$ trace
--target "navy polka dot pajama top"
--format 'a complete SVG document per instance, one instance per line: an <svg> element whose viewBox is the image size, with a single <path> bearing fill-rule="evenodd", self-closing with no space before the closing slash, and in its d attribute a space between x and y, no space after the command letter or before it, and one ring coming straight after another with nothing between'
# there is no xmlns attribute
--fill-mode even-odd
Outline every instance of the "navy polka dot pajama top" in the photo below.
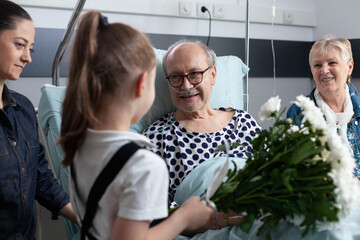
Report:
<svg viewBox="0 0 360 240"><path fill-rule="evenodd" d="M253 117L248 113L242 110L236 110L232 119L229 124L219 131L211 133L205 133L189 132L178 122L174 119L174 112L167 114L144 130L144 134L157 146L157 154L166 160L169 172L169 204L174 207L173 199L177 188L185 177L188 174L198 165L210 158L225 156L225 152L219 152L215 153L215 149L226 140L230 141L231 143L238 142L244 145L230 151L230 157L245 157L247 152L251 150L250 142L261 128ZM225 111L225 108L219 109Z"/></svg>

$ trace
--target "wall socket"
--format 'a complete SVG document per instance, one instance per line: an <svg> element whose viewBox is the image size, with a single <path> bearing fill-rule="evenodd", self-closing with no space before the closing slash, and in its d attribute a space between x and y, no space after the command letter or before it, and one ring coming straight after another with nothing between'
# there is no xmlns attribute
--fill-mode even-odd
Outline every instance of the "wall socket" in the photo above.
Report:
<svg viewBox="0 0 360 240"><path fill-rule="evenodd" d="M293 24L294 20L294 13L290 11L284 11L283 20L284 24Z"/></svg>
<svg viewBox="0 0 360 240"><path fill-rule="evenodd" d="M224 18L225 14L225 8L224 10L225 6L222 4L214 4L213 7L213 14L214 18Z"/></svg>
<svg viewBox="0 0 360 240"><path fill-rule="evenodd" d="M191 14L191 2L189 1L180 1L179 4L179 15L184 16L190 16Z"/></svg>
<svg viewBox="0 0 360 240"><path fill-rule="evenodd" d="M204 5L209 11L211 11L210 8L210 4L206 2L198 2L197 5L197 16L200 17L207 17L209 16L207 12L208 11L202 12L201 9Z"/></svg>

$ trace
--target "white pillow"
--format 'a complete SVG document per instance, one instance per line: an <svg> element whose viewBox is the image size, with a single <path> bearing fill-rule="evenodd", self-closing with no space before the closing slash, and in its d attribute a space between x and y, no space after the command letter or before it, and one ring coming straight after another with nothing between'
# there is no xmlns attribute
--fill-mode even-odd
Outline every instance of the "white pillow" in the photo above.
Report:
<svg viewBox="0 0 360 240"><path fill-rule="evenodd" d="M226 56L216 57L217 77L216 83L213 87L212 92L212 96L210 103L212 108L229 107L236 109L243 109L243 78L250 69L242 62L242 60L236 56ZM167 81L162 66L163 57L166 51L154 48L157 63L156 70L156 82L155 80L156 96L153 105L147 114L136 124L132 125L130 130L140 133L147 127L165 114L174 110L175 106L172 102Z"/></svg>

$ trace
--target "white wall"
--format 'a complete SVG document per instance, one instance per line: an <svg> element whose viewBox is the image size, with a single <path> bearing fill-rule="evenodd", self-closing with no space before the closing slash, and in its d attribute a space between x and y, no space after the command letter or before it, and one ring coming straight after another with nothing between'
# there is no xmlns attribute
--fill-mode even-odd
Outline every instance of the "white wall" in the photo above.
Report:
<svg viewBox="0 0 360 240"><path fill-rule="evenodd" d="M183 35L207 36L208 32L208 20L196 16L196 3L201 1L191 1L191 5L192 15L188 17L179 16L178 7L180 1L174 0L135 0L131 1L123 0L107 0L101 1L103 6L94 0L88 0L85 5L85 9L92 8L97 4L105 10L110 22L121 21L129 24L144 32L149 33ZM314 0L304 0L300 1L296 0L251 0L250 17L251 21L250 28L250 39L270 39L312 41L313 37L314 21L307 22L305 18L316 19L314 4ZM72 14L72 9L77 1L70 0L58 1L36 0L16 0L19 4L23 5L33 18L35 27L40 28L52 28L65 29ZM212 36L239 38L245 38L245 10L246 0L234 0L210 1L202 1L212 6L218 3L224 4L224 9L225 17L229 16L233 20L213 19L212 26ZM8 82L9 87L22 93L29 97L36 107L40 97L40 87L46 83L51 83L51 78L22 78L15 82ZM284 79L278 79L279 85L279 89L292 89L289 81ZM293 24L284 24L284 11L293 14ZM164 12L164 7L159 10L154 10L152 5L158 6L162 4L168 6L169 10L168 16ZM257 81L252 82L250 78L249 89L250 92L257 93L253 90L258 88ZM258 111L259 106L251 102L252 96L250 94L250 100L249 111ZM300 88L294 88L294 92L290 91L285 91L290 96L295 95ZM275 19L272 18L272 8L275 1ZM229 7L240 10L237 12L232 12ZM262 80L267 83L273 80L266 78ZM109 7L113 5L114 10L110 12ZM305 80L305 89L312 87L307 85ZM269 93L273 92L272 88L270 83ZM145 4L139 5L140 1Z"/></svg>
<svg viewBox="0 0 360 240"><path fill-rule="evenodd" d="M208 32L208 16L202 17L197 16L197 3L204 3L208 5L211 12L213 11L213 6L220 3L223 7L224 11L224 18L219 18L213 17L212 35L224 37L245 37L245 30L246 0L213 0L186 1L170 0L106 0L102 1L88 0L83 8L88 9L101 9L109 17L109 21L120 21L130 24L144 32L151 33L159 33L185 35L194 35L207 36ZM272 16L273 1L269 0L254 0L249 2L251 2L250 15L251 22L255 25L250 27L250 34L251 38L269 39L273 34L275 39L312 41L313 37L313 28L316 24L316 17L313 2L315 0L277 0L275 3L276 8L274 20ZM29 12L33 18L36 27L55 28L66 28L69 19L71 15L71 10L75 5L76 1L70 0L57 1L35 0L17 0L17 2L23 5ZM181 16L179 13L179 6L180 2L190 2L190 16ZM293 18L292 23L288 24L284 22L284 12L290 13ZM270 26L273 21L275 24L273 28Z"/></svg>
<svg viewBox="0 0 360 240"><path fill-rule="evenodd" d="M11 89L19 92L29 98L35 107L37 107L40 99L41 93L41 87L45 84L52 84L52 79L49 77L26 77L22 78L20 77L19 79L15 81L7 80L6 82L7 86ZM66 85L67 79L65 78L60 78L59 84L62 85ZM30 67L32 65L30 65L26 67Z"/></svg>
<svg viewBox="0 0 360 240"><path fill-rule="evenodd" d="M250 78L249 83L249 112L254 118L258 119L258 113L262 104L264 104L270 97L278 95L281 99L281 110L284 108L289 109L292 103L298 95L308 95L314 87L314 83L313 80L306 78L278 78L274 79L264 78ZM271 121L258 122L264 128L268 128L273 122Z"/></svg>
<svg viewBox="0 0 360 240"><path fill-rule="evenodd" d="M317 25L314 30L314 40L321 38L325 34L331 33L337 36L351 39L354 38L360 38L360 27L359 29L360 17L359 11L360 9L360 0L315 0L314 3L314 8L317 13Z"/></svg>

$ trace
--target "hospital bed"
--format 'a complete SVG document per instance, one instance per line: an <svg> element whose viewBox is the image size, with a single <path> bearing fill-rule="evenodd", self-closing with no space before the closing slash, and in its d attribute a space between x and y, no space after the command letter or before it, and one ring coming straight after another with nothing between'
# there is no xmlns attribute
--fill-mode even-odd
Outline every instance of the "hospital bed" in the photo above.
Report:
<svg viewBox="0 0 360 240"><path fill-rule="evenodd" d="M60 136L62 103L65 95L66 86L59 86L59 67L62 57L69 42L75 26L76 20L81 12L85 2L84 0L79 0L71 18L63 39L56 54L53 66L53 84L47 84L41 87L41 96L38 107L38 115L40 130L40 135L46 150L50 165L53 170L54 174L65 191L69 193L69 186L68 182L69 174L69 167L65 168L60 165L63 158L63 154L61 146L56 143ZM213 89L213 97L211 101L212 108L225 107L230 107L238 109L242 109L246 108L247 97L244 98L244 76L246 76L249 69L242 61L241 59L235 56L222 56L216 58L217 76L217 81ZM140 133L146 127L166 113L172 111L175 107L172 102L168 88L168 86L162 66L162 61L165 50L158 49L154 49L157 64L156 69L156 96L153 104L150 110L138 123L131 126L131 130ZM80 230L78 226L65 219L65 226L68 239L80 239Z"/></svg>

